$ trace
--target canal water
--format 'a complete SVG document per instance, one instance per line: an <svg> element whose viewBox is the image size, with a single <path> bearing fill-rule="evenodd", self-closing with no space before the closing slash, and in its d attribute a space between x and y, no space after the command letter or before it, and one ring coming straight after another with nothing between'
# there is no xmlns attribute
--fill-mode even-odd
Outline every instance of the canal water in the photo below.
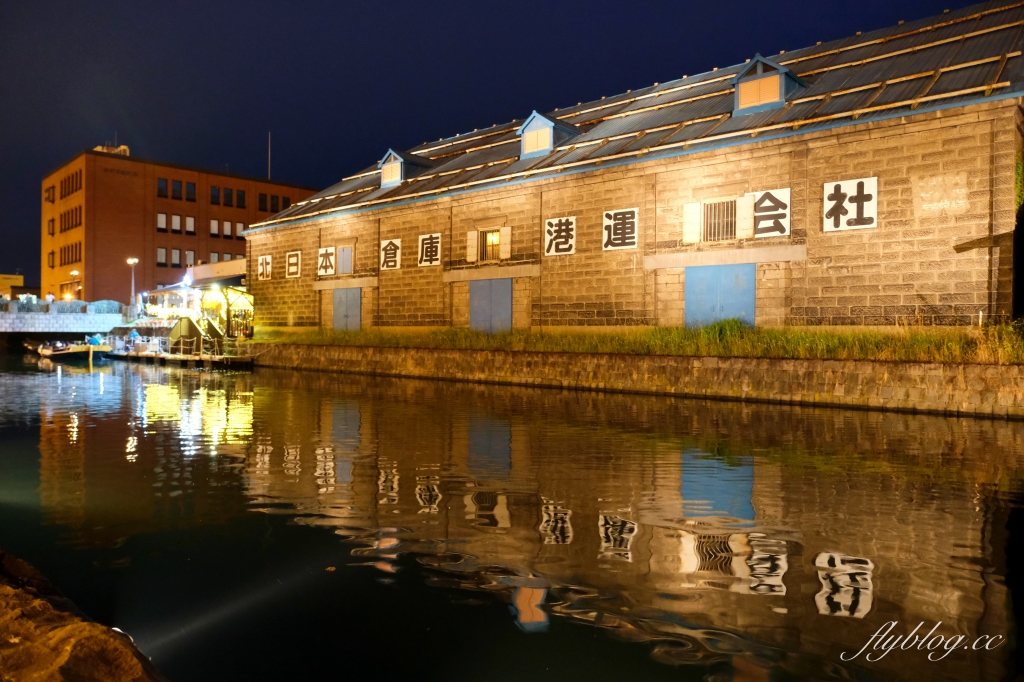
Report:
<svg viewBox="0 0 1024 682"><path fill-rule="evenodd" d="M34 564L91 618L126 631L170 680L332 680L363 674L386 680L1002 680L1018 674L1015 623L1024 613L1021 489L1024 423L369 378L304 372L214 372L119 364L89 368L38 363L21 355L2 358L0 389L0 547ZM886 623L896 621L888 635L927 635L943 659L918 646L860 651Z"/></svg>

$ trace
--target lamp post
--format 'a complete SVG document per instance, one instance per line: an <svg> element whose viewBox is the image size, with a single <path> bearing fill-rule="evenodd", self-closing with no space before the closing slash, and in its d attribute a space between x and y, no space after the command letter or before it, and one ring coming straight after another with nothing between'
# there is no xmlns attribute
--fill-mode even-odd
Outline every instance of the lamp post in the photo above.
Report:
<svg viewBox="0 0 1024 682"><path fill-rule="evenodd" d="M135 306L135 278L134 276L135 266L138 262L138 258L127 258L127 263L131 268L131 296L129 306Z"/></svg>
<svg viewBox="0 0 1024 682"><path fill-rule="evenodd" d="M73 291L71 292L72 298L78 298L78 292L81 288L77 285L80 272L76 269L71 271L70 274L72 278L72 287Z"/></svg>

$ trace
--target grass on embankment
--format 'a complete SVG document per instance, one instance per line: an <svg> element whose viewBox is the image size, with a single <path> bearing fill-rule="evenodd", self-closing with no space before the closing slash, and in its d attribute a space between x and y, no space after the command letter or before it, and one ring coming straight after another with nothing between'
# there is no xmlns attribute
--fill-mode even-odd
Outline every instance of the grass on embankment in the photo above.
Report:
<svg viewBox="0 0 1024 682"><path fill-rule="evenodd" d="M257 342L374 347L593 353L803 359L868 360L996 364L1024 364L1024 329L1018 326L993 326L982 328L896 328L890 331L862 330L767 328L748 327L735 320L728 320L701 329L655 328L614 333L577 331L537 332L519 330L491 335L466 329L448 329L425 332L400 332L377 328L353 332L321 331L258 337Z"/></svg>

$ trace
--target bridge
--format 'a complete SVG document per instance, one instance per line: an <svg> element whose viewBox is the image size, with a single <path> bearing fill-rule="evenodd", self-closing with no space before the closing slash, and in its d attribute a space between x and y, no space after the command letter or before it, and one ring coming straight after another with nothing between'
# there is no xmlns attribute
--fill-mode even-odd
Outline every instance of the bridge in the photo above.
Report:
<svg viewBox="0 0 1024 682"><path fill-rule="evenodd" d="M24 337L33 337L45 339L96 333L106 333L123 323L122 305L115 301L102 301L91 303L76 300L66 301L62 300L49 303L42 301L29 302L11 301L0 303L0 338L5 337L10 341Z"/></svg>

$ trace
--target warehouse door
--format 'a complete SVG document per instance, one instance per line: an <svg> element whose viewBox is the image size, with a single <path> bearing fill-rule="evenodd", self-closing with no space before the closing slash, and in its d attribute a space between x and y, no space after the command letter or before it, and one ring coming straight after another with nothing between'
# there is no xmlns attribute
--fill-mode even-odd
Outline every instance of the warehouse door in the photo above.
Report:
<svg viewBox="0 0 1024 682"><path fill-rule="evenodd" d="M361 288L346 288L344 289L335 289L333 295L333 329L343 331L359 331L361 324Z"/></svg>
<svg viewBox="0 0 1024 682"><path fill-rule="evenodd" d="M490 333L509 331L512 327L512 279L503 279L470 281L470 328Z"/></svg>
<svg viewBox="0 0 1024 682"><path fill-rule="evenodd" d="M752 326L755 320L755 290L756 264L731 265L686 267L684 279L684 315L686 327L703 327L725 319L738 319Z"/></svg>

